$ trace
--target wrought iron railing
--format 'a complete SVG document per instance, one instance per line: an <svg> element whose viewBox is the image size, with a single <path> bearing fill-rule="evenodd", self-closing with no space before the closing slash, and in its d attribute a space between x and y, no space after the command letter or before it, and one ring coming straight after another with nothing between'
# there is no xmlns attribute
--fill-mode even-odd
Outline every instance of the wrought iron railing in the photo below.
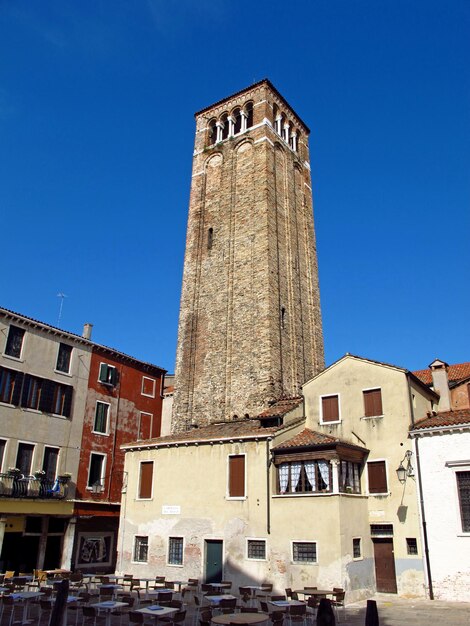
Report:
<svg viewBox="0 0 470 626"><path fill-rule="evenodd" d="M21 498L62 499L67 498L68 485L68 481L58 478L54 480L48 480L42 477L29 476L25 476L21 474L0 473L0 497Z"/></svg>

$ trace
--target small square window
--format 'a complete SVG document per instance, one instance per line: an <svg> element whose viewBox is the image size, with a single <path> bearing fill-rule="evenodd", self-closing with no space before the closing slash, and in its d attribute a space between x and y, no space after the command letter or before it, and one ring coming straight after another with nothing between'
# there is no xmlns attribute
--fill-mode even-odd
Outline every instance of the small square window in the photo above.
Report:
<svg viewBox="0 0 470 626"><path fill-rule="evenodd" d="M358 559L362 558L361 538L353 538L353 557L354 559Z"/></svg>
<svg viewBox="0 0 470 626"><path fill-rule="evenodd" d="M322 423L329 422L336 422L340 420L339 405L339 395L331 395L329 396L322 396L321 400L322 402L322 414L321 419Z"/></svg>
<svg viewBox="0 0 470 626"><path fill-rule="evenodd" d="M9 327L9 331L6 344L4 354L15 358L20 359L22 350L24 335L25 333L24 329L12 325Z"/></svg>
<svg viewBox="0 0 470 626"><path fill-rule="evenodd" d="M155 396L155 379L150 378L143 376L142 379L142 386L141 393L142 395L154 398Z"/></svg>
<svg viewBox="0 0 470 626"><path fill-rule="evenodd" d="M183 537L169 537L169 545L168 560L168 564L175 565L183 565Z"/></svg>
<svg viewBox="0 0 470 626"><path fill-rule="evenodd" d="M72 352L72 346L66 344L60 343L59 348L56 366L57 371L65 373L69 373L70 369L71 358Z"/></svg>
<svg viewBox="0 0 470 626"><path fill-rule="evenodd" d="M148 536L135 536L134 553L134 562L148 562Z"/></svg>
<svg viewBox="0 0 470 626"><path fill-rule="evenodd" d="M418 555L418 551L417 540L416 538L406 538L407 550L407 554L410 555Z"/></svg>
<svg viewBox="0 0 470 626"><path fill-rule="evenodd" d="M293 542L293 562L310 563L317 563L317 547L315 542Z"/></svg>
<svg viewBox="0 0 470 626"><path fill-rule="evenodd" d="M249 559L262 560L266 560L266 540L261 540L247 539L247 558Z"/></svg>
<svg viewBox="0 0 470 626"><path fill-rule="evenodd" d="M97 401L96 405L94 425L93 430L98 433L104 434L108 434L108 427L109 411L110 405L99 401Z"/></svg>

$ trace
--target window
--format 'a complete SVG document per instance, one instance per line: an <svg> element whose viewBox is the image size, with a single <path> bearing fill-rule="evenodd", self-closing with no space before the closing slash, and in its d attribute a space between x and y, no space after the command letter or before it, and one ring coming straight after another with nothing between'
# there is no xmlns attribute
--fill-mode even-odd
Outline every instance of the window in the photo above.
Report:
<svg viewBox="0 0 470 626"><path fill-rule="evenodd" d="M6 445L6 440L2 439L0 439L0 472L2 471L3 467L3 463L5 455Z"/></svg>
<svg viewBox="0 0 470 626"><path fill-rule="evenodd" d="M340 420L339 405L339 395L331 395L329 396L321 396L321 422L336 422Z"/></svg>
<svg viewBox="0 0 470 626"><path fill-rule="evenodd" d="M462 532L470 532L470 471L460 471L456 472L457 486L459 499L461 520L462 528Z"/></svg>
<svg viewBox="0 0 470 626"><path fill-rule="evenodd" d="M383 413L382 403L381 388L377 389L365 390L363 392L364 403L365 417L370 417L381 416Z"/></svg>
<svg viewBox="0 0 470 626"><path fill-rule="evenodd" d="M106 385L115 386L117 383L117 371L116 367L109 365L105 363L101 363L99 373L99 382Z"/></svg>
<svg viewBox="0 0 470 626"><path fill-rule="evenodd" d="M417 539L415 538L406 538L407 552L408 555L418 555Z"/></svg>
<svg viewBox="0 0 470 626"><path fill-rule="evenodd" d="M35 446L33 444L23 443L19 443L18 446L16 462L15 467L19 469L22 474L26 476L31 475L32 463L33 455Z"/></svg>
<svg viewBox="0 0 470 626"><path fill-rule="evenodd" d="M95 489L98 491L104 491L105 467L106 455L98 453L91 453L90 458L87 486L90 489Z"/></svg>
<svg viewBox="0 0 470 626"><path fill-rule="evenodd" d="M40 409L41 394L44 380L40 378L26 375L24 384L23 393L21 404L26 408L38 410Z"/></svg>
<svg viewBox="0 0 470 626"><path fill-rule="evenodd" d="M52 404L52 413L56 415L69 416L70 414L70 409L68 396L70 392L71 388L68 386L59 384L55 384L54 386Z"/></svg>
<svg viewBox="0 0 470 626"><path fill-rule="evenodd" d="M358 559L362 558L361 538L353 538L353 559Z"/></svg>
<svg viewBox="0 0 470 626"><path fill-rule="evenodd" d="M231 455L229 458L229 483L228 496L235 498L245 497L245 455Z"/></svg>
<svg viewBox="0 0 470 626"><path fill-rule="evenodd" d="M144 412L141 412L140 416L139 433L139 439L148 439L152 437L152 430L153 414Z"/></svg>
<svg viewBox="0 0 470 626"><path fill-rule="evenodd" d="M21 387L23 379L23 373L12 370L6 368L0 367L0 402L17 406L20 404L21 391Z"/></svg>
<svg viewBox="0 0 470 626"><path fill-rule="evenodd" d="M292 547L293 562L308 563L317 563L317 548L315 542L293 542Z"/></svg>
<svg viewBox="0 0 470 626"><path fill-rule="evenodd" d="M266 541L257 539L247 539L247 558L257 560L266 560Z"/></svg>
<svg viewBox="0 0 470 626"><path fill-rule="evenodd" d="M60 343L59 348L56 366L56 370L65 373L69 373L70 369L71 358L72 352L72 346L66 344Z"/></svg>
<svg viewBox="0 0 470 626"><path fill-rule="evenodd" d="M108 421L110 405L101 401L97 401L96 405L95 416L93 431L98 433L107 434L108 432Z"/></svg>
<svg viewBox="0 0 470 626"><path fill-rule="evenodd" d="M169 537L168 564L173 565L183 565L183 537Z"/></svg>
<svg viewBox="0 0 470 626"><path fill-rule="evenodd" d="M142 379L142 386L141 393L142 395L154 398L155 396L155 381L154 379L143 376Z"/></svg>
<svg viewBox="0 0 470 626"><path fill-rule="evenodd" d="M341 461L339 468L339 488L340 492L352 493L361 494L360 481L360 464L348 461Z"/></svg>
<svg viewBox="0 0 470 626"><path fill-rule="evenodd" d="M296 461L281 463L278 467L278 494L295 493L330 492L332 487L331 466L329 462L325 460L307 460L303 461Z"/></svg>
<svg viewBox="0 0 470 626"><path fill-rule="evenodd" d="M45 473L46 480L50 481L54 481L56 477L57 468L59 452L59 448L51 447L47 446L44 448L44 452L43 463L42 468Z"/></svg>
<svg viewBox="0 0 470 626"><path fill-rule="evenodd" d="M9 327L9 331L5 348L4 354L15 358L20 359L22 350L24 336L25 332L24 329L12 325Z"/></svg>
<svg viewBox="0 0 470 626"><path fill-rule="evenodd" d="M139 499L150 499L152 496L153 468L154 464L153 461L144 461L140 463L139 495Z"/></svg>
<svg viewBox="0 0 470 626"><path fill-rule="evenodd" d="M26 374L24 378L23 390L21 398L21 406L27 408L39 410L47 413L51 413L65 417L69 417L71 413L71 409L73 392L73 387L69 385L65 385L46 379L44 379Z"/></svg>
<svg viewBox="0 0 470 626"><path fill-rule="evenodd" d="M393 537L393 524L371 524L370 529L371 527L371 537Z"/></svg>
<svg viewBox="0 0 470 626"><path fill-rule="evenodd" d="M368 475L368 490L370 494L384 494L388 493L387 477L386 472L386 466L385 461L375 461L367 463Z"/></svg>
<svg viewBox="0 0 470 626"><path fill-rule="evenodd" d="M134 553L134 562L147 562L148 558L148 536L135 536Z"/></svg>

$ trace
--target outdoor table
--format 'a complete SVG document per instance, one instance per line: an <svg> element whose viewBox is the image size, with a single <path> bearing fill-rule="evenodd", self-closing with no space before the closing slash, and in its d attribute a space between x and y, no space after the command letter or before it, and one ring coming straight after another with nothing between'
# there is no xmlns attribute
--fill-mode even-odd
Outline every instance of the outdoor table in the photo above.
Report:
<svg viewBox="0 0 470 626"><path fill-rule="evenodd" d="M121 608L129 605L125 602L111 601L103 601L105 602L100 602L90 605L97 609L105 611L106 615L105 614L106 620L105 622L106 626L110 626L111 622L111 611L115 609Z"/></svg>
<svg viewBox="0 0 470 626"><path fill-rule="evenodd" d="M213 588L217 588L220 589L221 593L224 593L223 589L229 588L231 587L231 583L212 582L207 584L210 584Z"/></svg>
<svg viewBox="0 0 470 626"><path fill-rule="evenodd" d="M278 600L276 601L268 601L268 605L269 604L273 606L278 610L282 610L286 611L292 606L305 606L305 602L304 602L297 600Z"/></svg>
<svg viewBox="0 0 470 626"><path fill-rule="evenodd" d="M9 595L15 600L23 600L23 611L22 624L28 624L28 607L30 600L43 596L45 594L42 592L16 592Z"/></svg>
<svg viewBox="0 0 470 626"><path fill-rule="evenodd" d="M174 615L179 609L171 607L163 607L156 604L141 609L137 609L136 611L145 615L149 615L156 619L160 617Z"/></svg>
<svg viewBox="0 0 470 626"><path fill-rule="evenodd" d="M313 596L323 596L332 595L334 594L333 590L312 589L308 588L306 589L300 589L293 591L296 593Z"/></svg>
<svg viewBox="0 0 470 626"><path fill-rule="evenodd" d="M208 595L204 596L204 599L207 599L210 603L215 605L219 604L222 600L234 600L238 599L234 596L230 594L222 594L220 595Z"/></svg>
<svg viewBox="0 0 470 626"><path fill-rule="evenodd" d="M232 614L224 614L212 617L211 622L215 624L227 625L235 623L236 624L258 624L269 620L269 615L264 613L234 613Z"/></svg>
<svg viewBox="0 0 470 626"><path fill-rule="evenodd" d="M177 592L180 593L182 585L187 585L188 583L188 581L184 581L176 580L175 581L171 581L173 584L177 586Z"/></svg>
<svg viewBox="0 0 470 626"><path fill-rule="evenodd" d="M109 583L104 583L106 584L101 584L96 587L100 590L109 590L110 594L114 596L116 592L116 591L124 589L122 585L121 585Z"/></svg>

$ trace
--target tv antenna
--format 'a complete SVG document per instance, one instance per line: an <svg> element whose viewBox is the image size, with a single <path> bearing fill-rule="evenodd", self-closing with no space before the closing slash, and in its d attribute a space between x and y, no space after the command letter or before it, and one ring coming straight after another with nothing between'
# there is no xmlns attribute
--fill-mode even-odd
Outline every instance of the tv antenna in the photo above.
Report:
<svg viewBox="0 0 470 626"><path fill-rule="evenodd" d="M68 296L62 292L58 292L60 293L57 293L57 297L60 298L59 314L58 317L57 325L59 328L61 320L63 308L64 300Z"/></svg>

